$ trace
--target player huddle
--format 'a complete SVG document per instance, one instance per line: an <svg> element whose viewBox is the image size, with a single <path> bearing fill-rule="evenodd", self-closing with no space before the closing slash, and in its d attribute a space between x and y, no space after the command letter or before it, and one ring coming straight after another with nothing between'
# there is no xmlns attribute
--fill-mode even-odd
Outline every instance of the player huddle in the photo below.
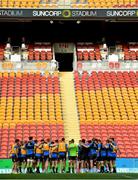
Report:
<svg viewBox="0 0 138 180"><path fill-rule="evenodd" d="M33 140L33 137L29 137L29 141L20 141L18 138L13 145L10 154L13 162L12 173L40 173L40 168L42 169L41 172L46 173L50 172L55 173L70 173L101 172L101 173L108 172L116 172L115 160L116 160L118 148L114 138L107 139L106 144L103 144L101 140L93 138L92 140L87 141L83 139L79 141L78 145L75 143L73 138L68 144L65 143L65 139L63 138L60 140L51 141L48 139L46 140L42 139L41 141ZM68 159L68 165L66 164Z"/></svg>

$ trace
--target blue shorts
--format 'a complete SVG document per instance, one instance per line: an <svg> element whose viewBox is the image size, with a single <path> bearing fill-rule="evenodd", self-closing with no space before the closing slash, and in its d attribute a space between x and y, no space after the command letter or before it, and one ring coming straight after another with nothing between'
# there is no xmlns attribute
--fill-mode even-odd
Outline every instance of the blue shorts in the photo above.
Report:
<svg viewBox="0 0 138 180"><path fill-rule="evenodd" d="M43 160L45 161L49 160L49 155L47 156L43 156Z"/></svg>
<svg viewBox="0 0 138 180"><path fill-rule="evenodd" d="M107 159L107 155L106 151L101 151L101 161L103 161Z"/></svg>
<svg viewBox="0 0 138 180"><path fill-rule="evenodd" d="M57 160L58 160L58 153L52 153L51 158L52 161Z"/></svg>
<svg viewBox="0 0 138 180"><path fill-rule="evenodd" d="M12 158L18 157L15 155L17 154L12 154L11 157Z"/></svg>
<svg viewBox="0 0 138 180"><path fill-rule="evenodd" d="M59 160L66 160L66 152L59 152Z"/></svg>
<svg viewBox="0 0 138 180"><path fill-rule="evenodd" d="M107 155L107 159L110 160L116 160L117 155L115 154L117 153L112 152L108 152Z"/></svg>
<svg viewBox="0 0 138 180"><path fill-rule="evenodd" d="M43 156L49 156L49 151L44 151L43 154Z"/></svg>
<svg viewBox="0 0 138 180"><path fill-rule="evenodd" d="M97 154L95 153L93 154L89 154L89 160L96 160L97 156Z"/></svg>
<svg viewBox="0 0 138 180"><path fill-rule="evenodd" d="M35 160L42 160L42 154L35 154Z"/></svg>
<svg viewBox="0 0 138 180"><path fill-rule="evenodd" d="M34 158L34 154L27 154L27 159L33 159Z"/></svg>
<svg viewBox="0 0 138 180"><path fill-rule="evenodd" d="M27 159L26 155L21 155L20 160L22 162L26 161Z"/></svg>
<svg viewBox="0 0 138 180"><path fill-rule="evenodd" d="M17 162L18 160L17 156L15 155L17 154L13 154L11 155L12 161L13 162Z"/></svg>
<svg viewBox="0 0 138 180"><path fill-rule="evenodd" d="M22 158L21 155L22 154L18 155L18 161L21 162L22 162Z"/></svg>
<svg viewBox="0 0 138 180"><path fill-rule="evenodd" d="M25 158L27 156L25 155L21 155L22 158Z"/></svg>

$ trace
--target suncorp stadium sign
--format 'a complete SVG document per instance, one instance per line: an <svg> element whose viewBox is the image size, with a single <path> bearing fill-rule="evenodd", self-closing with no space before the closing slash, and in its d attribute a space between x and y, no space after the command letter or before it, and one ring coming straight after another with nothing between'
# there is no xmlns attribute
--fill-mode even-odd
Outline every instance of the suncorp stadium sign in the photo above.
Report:
<svg viewBox="0 0 138 180"><path fill-rule="evenodd" d="M107 17L132 17L136 15L136 11L134 10L110 10L106 12Z"/></svg>
<svg viewBox="0 0 138 180"><path fill-rule="evenodd" d="M0 8L0 18L1 16L4 17L22 17L23 15L23 11L21 10L1 10Z"/></svg>
<svg viewBox="0 0 138 180"><path fill-rule="evenodd" d="M48 19L52 18L57 19L65 19L69 18L73 19L77 18L78 19L84 18L88 19L97 18L104 18L123 17L137 17L138 15L138 10L136 9L0 9L0 18L7 18L5 17L12 18L39 18Z"/></svg>

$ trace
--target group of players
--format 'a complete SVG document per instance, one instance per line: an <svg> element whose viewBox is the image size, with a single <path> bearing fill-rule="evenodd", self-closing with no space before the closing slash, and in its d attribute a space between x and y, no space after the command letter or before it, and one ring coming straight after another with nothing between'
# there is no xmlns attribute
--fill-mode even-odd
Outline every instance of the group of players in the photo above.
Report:
<svg viewBox="0 0 138 180"><path fill-rule="evenodd" d="M50 172L55 173L66 173L64 172L71 173L100 172L102 173L107 172L116 173L116 167L115 162L117 155L118 148L114 138L107 139L106 144L103 144L101 140L93 138L90 142L83 139L79 141L78 145L75 143L73 138L67 145L64 138L60 140L50 141L50 139L44 140L43 138L41 141L33 140L33 137L29 137L28 141L21 141L18 139L16 139L14 144L13 144L10 152L10 156L12 159L13 165L12 169L12 173L41 173L39 172L46 173ZM67 162L68 159L68 164Z"/></svg>

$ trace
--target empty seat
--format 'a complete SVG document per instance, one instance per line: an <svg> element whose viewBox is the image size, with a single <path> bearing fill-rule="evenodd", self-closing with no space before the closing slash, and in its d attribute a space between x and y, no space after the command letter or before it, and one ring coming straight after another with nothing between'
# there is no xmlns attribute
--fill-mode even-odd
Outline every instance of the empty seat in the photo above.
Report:
<svg viewBox="0 0 138 180"><path fill-rule="evenodd" d="M136 142L137 130L134 131L134 129L137 129L137 118L136 111L137 97L135 93L135 88L137 87L138 83L136 79L137 72L130 72L132 73L126 72L97 72L99 73L93 71L89 76L87 72L80 74L77 72L74 73L76 95L78 112L79 116L81 137L84 138L90 139L93 137L101 138L104 142L108 137L115 137L116 141L120 144L122 148L131 149L126 151L126 153L121 154L121 157L134 157L134 153L133 155L130 141L131 142ZM130 77L133 76L133 78Z"/></svg>
<svg viewBox="0 0 138 180"><path fill-rule="evenodd" d="M6 158L8 154L8 149L5 148L12 144L13 144L16 138L23 140L28 140L28 137L31 136L40 140L43 138L55 138L64 136L64 130L63 123L62 110L60 90L60 80L57 72L52 75L48 73L42 75L40 71L35 72L12 72L11 73L5 72L2 73L1 79L3 82L0 87L0 103L0 114L2 118L0 120L0 139L1 137L0 146L2 149L0 149L0 157ZM60 130L57 132L57 125L59 125ZM5 154L2 156L3 150L5 150Z"/></svg>

